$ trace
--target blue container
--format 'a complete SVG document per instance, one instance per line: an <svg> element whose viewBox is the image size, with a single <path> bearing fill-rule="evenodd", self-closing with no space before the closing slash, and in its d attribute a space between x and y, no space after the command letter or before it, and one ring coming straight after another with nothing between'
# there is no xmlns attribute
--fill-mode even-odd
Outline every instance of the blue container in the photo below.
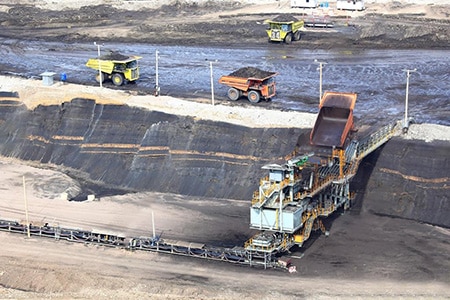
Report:
<svg viewBox="0 0 450 300"><path fill-rule="evenodd" d="M64 82L67 80L67 76L66 73L61 73L60 75L60 79L63 83Z"/></svg>

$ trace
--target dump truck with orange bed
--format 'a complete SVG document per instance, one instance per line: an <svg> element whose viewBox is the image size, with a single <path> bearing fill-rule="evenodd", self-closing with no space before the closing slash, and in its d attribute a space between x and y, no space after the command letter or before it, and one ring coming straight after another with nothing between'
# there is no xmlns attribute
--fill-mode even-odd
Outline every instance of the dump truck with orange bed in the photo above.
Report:
<svg viewBox="0 0 450 300"><path fill-rule="evenodd" d="M353 120L353 111L357 97L357 94L353 93L335 92L325 92L321 100L319 108L320 108L315 124L310 135L310 144L317 146L322 146L340 148L344 148L346 143L347 138L354 125Z"/></svg>
<svg viewBox="0 0 450 300"><path fill-rule="evenodd" d="M276 95L276 84L274 77L279 73L265 71L252 67L244 67L228 75L220 76L219 83L229 86L227 94L228 98L233 101L236 101L243 96L246 96L251 103L257 103L262 99L269 100Z"/></svg>

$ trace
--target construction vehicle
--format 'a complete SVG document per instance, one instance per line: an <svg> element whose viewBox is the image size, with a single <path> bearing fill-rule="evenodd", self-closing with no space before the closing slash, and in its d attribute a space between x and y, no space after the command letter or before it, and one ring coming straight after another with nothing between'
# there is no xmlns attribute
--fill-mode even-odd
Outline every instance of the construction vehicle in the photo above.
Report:
<svg viewBox="0 0 450 300"><path fill-rule="evenodd" d="M260 264L266 267L272 265L270 261L275 261L275 267L281 265L288 267L288 261L281 261L277 258L295 245L301 248L310 237L313 231L321 231L326 237L329 233L322 220L339 210L346 210L350 208L355 195L350 190L350 181L355 175L361 160L386 142L394 135L396 124L388 124L375 131L366 128L362 128L354 134L350 134L353 126L353 109L357 97L355 93L326 92L321 100L320 108L314 127L310 133L306 132L299 137L294 137L298 142L296 149L287 159L285 163L271 163L261 167L270 173L261 179L259 188L254 192L251 202L250 221L250 228L259 231L245 243L246 250L251 252L253 265Z"/></svg>
<svg viewBox="0 0 450 300"><path fill-rule="evenodd" d="M289 44L293 41L301 40L302 31L304 27L304 20L299 20L294 17L290 16L280 16L272 20L267 20L263 22L269 26L266 30L269 38L269 42L283 42Z"/></svg>
<svg viewBox="0 0 450 300"><path fill-rule="evenodd" d="M246 96L251 103L257 103L262 99L267 101L276 95L276 84L274 77L279 73L265 71L252 67L244 67L228 75L220 76L219 83L229 86L227 94L228 98L233 101L237 101L241 96Z"/></svg>
<svg viewBox="0 0 450 300"><path fill-rule="evenodd" d="M139 77L139 67L138 60L142 58L139 56L126 56L116 52L112 52L108 54L101 56L97 58L91 58L87 61L86 66L93 69L97 71L96 77L96 81L100 83L101 81L102 83L107 79L112 80L113 84L117 86L121 86L126 82L135 82Z"/></svg>

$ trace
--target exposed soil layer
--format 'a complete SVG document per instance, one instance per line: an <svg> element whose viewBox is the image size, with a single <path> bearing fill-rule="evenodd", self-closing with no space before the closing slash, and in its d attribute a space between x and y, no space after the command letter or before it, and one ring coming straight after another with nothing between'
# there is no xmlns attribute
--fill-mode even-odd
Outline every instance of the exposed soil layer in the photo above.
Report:
<svg viewBox="0 0 450 300"><path fill-rule="evenodd" d="M0 155L57 166L85 182L87 192L93 189L98 196L109 195L112 190L135 191L149 191L218 198L250 199L261 177L266 175L261 166L271 163L283 163L285 159L296 147L300 136L308 138L301 143L308 143L310 129L288 128L252 128L218 122L212 122L120 105L102 105L88 99L75 99L62 105L40 106L31 111L15 104L2 106L0 136L5 141L0 147ZM450 166L450 145L436 142L430 144L411 140L396 139L390 141L380 154L374 158L375 169L366 185L359 186L359 190L365 191L364 199L369 202L365 208L373 213L410 219L441 226L450 227L447 216L449 211L447 189L449 179L446 172Z"/></svg>
<svg viewBox="0 0 450 300"><path fill-rule="evenodd" d="M389 142L383 147L377 160L373 162L375 166L374 171L370 175L364 194L365 210L376 214L414 220L431 224L437 224L449 228L450 222L448 215L450 210L449 189L450 147L449 143L425 143L412 140L406 141L402 139L396 138Z"/></svg>
<svg viewBox="0 0 450 300"><path fill-rule="evenodd" d="M26 6L12 3L5 6L10 10L0 12L0 36L6 38L74 42L98 40L171 45L183 45L238 46L243 43L256 45L267 44L265 29L263 22L268 19L284 20L301 19L304 12L292 13L251 12L243 13L232 13L238 8L244 7L236 3L225 1L187 4L180 1L172 5L164 5L158 9L144 8L132 11L119 9L110 5L83 6L78 9L67 9L60 11L41 9L34 6ZM366 48L377 49L448 49L450 41L450 24L448 20L428 19L419 14L401 15L387 15L373 13L354 18L349 21L347 17L337 16L332 19L335 25L333 30L306 30L302 36L301 47L309 49ZM437 12L447 8L438 6L431 6Z"/></svg>
<svg viewBox="0 0 450 300"><path fill-rule="evenodd" d="M71 169L70 173L79 176L88 182L100 182L104 184L104 190L121 189L129 191L154 191L190 195L224 198L249 199L259 180L264 174L261 169L263 165L274 161L282 162L283 158L293 151L300 129L250 128L226 123L205 121L120 105L98 105L95 101L84 99L76 99L62 105L40 106L30 112L24 106L11 105L8 109L4 106L0 109L1 119L0 135L6 142L0 146L0 153L4 156L61 166ZM260 147L263 140L265 147Z"/></svg>

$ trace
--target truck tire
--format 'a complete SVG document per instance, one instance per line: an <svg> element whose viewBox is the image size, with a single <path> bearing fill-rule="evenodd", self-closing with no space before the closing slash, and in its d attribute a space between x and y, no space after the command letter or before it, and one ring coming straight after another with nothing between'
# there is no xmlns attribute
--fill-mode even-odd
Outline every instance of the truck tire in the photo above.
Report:
<svg viewBox="0 0 450 300"><path fill-rule="evenodd" d="M292 41L292 37L293 39L292 33L288 33L290 34L287 34L284 40L286 44L290 44Z"/></svg>
<svg viewBox="0 0 450 300"><path fill-rule="evenodd" d="M301 38L301 32L298 30L296 33L295 31L294 38L295 41L299 41Z"/></svg>
<svg viewBox="0 0 450 300"><path fill-rule="evenodd" d="M111 78L114 85L119 86L121 86L124 82L124 78L122 74L120 73L114 73Z"/></svg>
<svg viewBox="0 0 450 300"><path fill-rule="evenodd" d="M227 93L229 99L233 101L237 101L240 97L241 96L241 92L238 89L234 88L230 88Z"/></svg>
<svg viewBox="0 0 450 300"><path fill-rule="evenodd" d="M247 96L249 101L252 103L258 103L260 100L260 95L258 91L255 91L253 90L248 92L248 96Z"/></svg>
<svg viewBox="0 0 450 300"><path fill-rule="evenodd" d="M103 72L102 71L101 76L99 75L101 74L97 73L95 78L98 84L99 83L101 82L104 83L106 76L107 75ZM101 77L101 79L99 78Z"/></svg>

